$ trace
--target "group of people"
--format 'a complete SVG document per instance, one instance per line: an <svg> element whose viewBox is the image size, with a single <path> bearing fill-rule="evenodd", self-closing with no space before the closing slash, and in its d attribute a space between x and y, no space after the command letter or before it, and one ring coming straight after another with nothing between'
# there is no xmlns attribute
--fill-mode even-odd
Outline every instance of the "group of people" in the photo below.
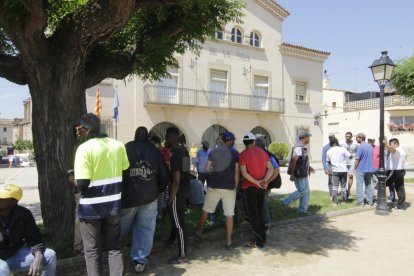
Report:
<svg viewBox="0 0 414 276"><path fill-rule="evenodd" d="M356 174L356 196L358 206L363 206L367 204L373 206L377 199L378 183L378 171L380 168L380 146L375 144L375 138L367 138L364 133L358 133L355 137L354 142L352 132L346 132L344 143L339 143L335 135L329 135L329 143L324 146L322 152L322 161L325 172L328 176L328 185L331 198L334 205L339 203L338 194L340 194L341 203L344 205L351 196L351 191L354 177ZM405 191L404 187L405 163L407 156L404 150L400 147L398 139L394 138L388 141L384 136L384 140L379 142L384 143L385 168L387 177L385 185L389 187L390 197L389 196L391 207L401 210L405 210Z"/></svg>
<svg viewBox="0 0 414 276"><path fill-rule="evenodd" d="M205 182L207 188L198 204L203 204L201 217L191 236L197 241L201 240L205 223L210 215L216 213L220 203L225 217L226 232L225 249L232 250L232 235L237 195L241 197L252 231L251 239L245 243L247 247L265 247L267 232L270 226L269 201L270 188L279 188L281 184L279 165L276 156L267 151L264 136L247 132L242 138L245 149L239 153L234 147L236 139L234 134L226 131L220 136L221 144L210 150L208 142L202 142L202 148L189 152L181 142L180 131L175 127L168 127L163 146L160 137L150 137L147 128L141 126L136 129L134 139L125 145L100 133L100 119L96 115L89 113L81 117L75 131L79 141L74 160L74 185L79 193L77 208L77 224L88 275L103 275L102 258L103 250L107 252L110 275L123 275L122 240L128 233L132 232L130 257L136 273L146 271L151 252L158 213L164 211L169 215L172 226L168 241L171 245L178 239L178 253L168 261L175 264L188 262L187 233L184 214L190 197L196 191L191 184L195 177L191 166L197 170L198 184L202 191ZM17 204L22 196L22 190L13 184L0 189L0 275L9 275L12 270L29 269L29 275L55 275L56 265L56 255L53 250L45 248L32 214L26 209ZM350 194L354 170L357 174L357 190L358 204L364 204L363 185L368 205L374 202L371 180L375 174L377 146L365 143L365 134L356 135L356 144L351 133L347 133L345 143L340 146L335 136L329 136L330 142L323 149L324 168L329 177L329 189L334 203L338 203L338 189L340 185L342 202L346 202ZM292 147L288 171L290 180L294 182L297 190L281 202L283 208L300 199L298 212L308 214L310 194L308 177L314 170L310 167L307 148L311 135L306 130L298 133L299 141ZM391 139L387 145L387 184L392 192L391 201L395 201L395 189L398 195L397 208L403 208L405 199L404 184L404 164L406 155L400 147L397 139ZM18 262L23 258L26 262Z"/></svg>

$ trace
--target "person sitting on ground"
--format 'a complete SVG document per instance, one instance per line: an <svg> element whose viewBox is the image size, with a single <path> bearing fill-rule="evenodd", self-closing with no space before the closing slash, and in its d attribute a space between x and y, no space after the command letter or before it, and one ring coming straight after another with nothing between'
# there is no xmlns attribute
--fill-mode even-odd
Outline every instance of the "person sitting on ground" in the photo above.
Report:
<svg viewBox="0 0 414 276"><path fill-rule="evenodd" d="M0 275L11 275L11 271L28 271L28 275L55 275L56 267L56 253L51 249L46 249L32 213L26 208L18 205L18 201L22 198L22 189L15 185L10 184L0 188Z"/></svg>

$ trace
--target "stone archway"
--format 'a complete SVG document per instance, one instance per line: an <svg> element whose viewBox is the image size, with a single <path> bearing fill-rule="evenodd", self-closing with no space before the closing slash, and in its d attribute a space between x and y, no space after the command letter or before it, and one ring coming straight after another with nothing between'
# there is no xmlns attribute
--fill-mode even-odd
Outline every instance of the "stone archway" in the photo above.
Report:
<svg viewBox="0 0 414 276"><path fill-rule="evenodd" d="M205 130L202 136L202 141L208 141L210 145L210 148L214 148L222 143L221 136L223 133L227 131L227 129L221 125L215 124L216 125L212 125Z"/></svg>
<svg viewBox="0 0 414 276"><path fill-rule="evenodd" d="M181 142L184 146L186 143L186 138L181 129L176 126L175 124L168 122L160 122L151 128L150 132L149 130L149 135L150 137L155 136L159 137L161 141L164 141L167 128L172 127L176 127L180 130L181 134Z"/></svg>
<svg viewBox="0 0 414 276"><path fill-rule="evenodd" d="M270 135L267 130L260 126L255 126L251 131L252 133L256 135L256 134L260 134L264 135L264 139L266 143L266 147L268 147L272 141Z"/></svg>

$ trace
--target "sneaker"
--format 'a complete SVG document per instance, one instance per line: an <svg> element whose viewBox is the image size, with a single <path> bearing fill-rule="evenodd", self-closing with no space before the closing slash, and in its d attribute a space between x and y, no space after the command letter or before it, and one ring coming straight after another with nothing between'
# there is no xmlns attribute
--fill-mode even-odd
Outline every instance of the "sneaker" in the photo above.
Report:
<svg viewBox="0 0 414 276"><path fill-rule="evenodd" d="M134 261L134 269L136 273L140 273L144 272L146 268L146 264L143 264L136 261Z"/></svg>
<svg viewBox="0 0 414 276"><path fill-rule="evenodd" d="M246 247L255 248L259 248L259 247L256 243L255 241L250 241L245 244Z"/></svg>
<svg viewBox="0 0 414 276"><path fill-rule="evenodd" d="M307 215L311 215L312 213L306 210L307 211L298 211L299 214Z"/></svg>
<svg viewBox="0 0 414 276"><path fill-rule="evenodd" d="M186 257L181 257L177 256L172 258L167 261L171 264L182 264L190 262L188 261L190 260Z"/></svg>
<svg viewBox="0 0 414 276"><path fill-rule="evenodd" d="M226 250L231 250L233 248L232 245L233 244L226 244L225 247Z"/></svg>

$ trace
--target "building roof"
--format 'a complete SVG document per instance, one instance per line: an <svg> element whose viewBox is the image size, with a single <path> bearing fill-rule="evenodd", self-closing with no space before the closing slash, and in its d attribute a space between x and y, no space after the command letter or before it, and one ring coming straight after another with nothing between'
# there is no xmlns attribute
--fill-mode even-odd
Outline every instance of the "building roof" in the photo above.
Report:
<svg viewBox="0 0 414 276"><path fill-rule="evenodd" d="M283 22L285 18L289 15L289 12L280 5L273 0L253 0L253 2L254 2L263 8L275 17L282 21Z"/></svg>
<svg viewBox="0 0 414 276"><path fill-rule="evenodd" d="M279 45L280 52L284 55L303 59L322 63L329 57L330 53L331 52L322 51L305 47L284 42Z"/></svg>

